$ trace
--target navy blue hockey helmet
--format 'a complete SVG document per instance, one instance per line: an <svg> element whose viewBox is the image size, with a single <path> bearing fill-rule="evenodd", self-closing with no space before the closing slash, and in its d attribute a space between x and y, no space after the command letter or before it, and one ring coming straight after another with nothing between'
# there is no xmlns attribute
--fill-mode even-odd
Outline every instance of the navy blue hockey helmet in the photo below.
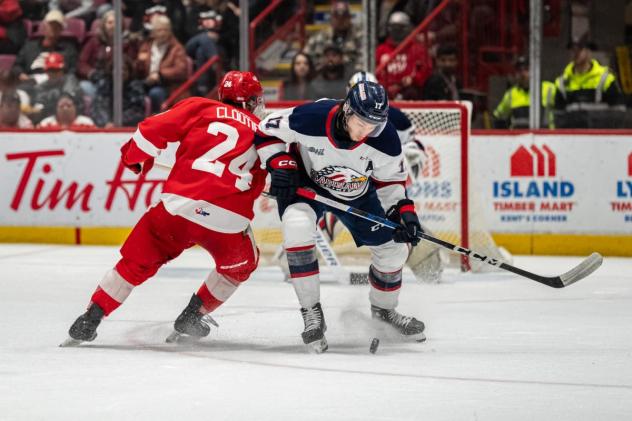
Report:
<svg viewBox="0 0 632 421"><path fill-rule="evenodd" d="M388 116L388 107L389 109L388 99L384 88L379 84L374 82L364 81L356 84L349 90L343 106L343 110L346 116L353 113L368 123L377 125L386 123Z"/></svg>

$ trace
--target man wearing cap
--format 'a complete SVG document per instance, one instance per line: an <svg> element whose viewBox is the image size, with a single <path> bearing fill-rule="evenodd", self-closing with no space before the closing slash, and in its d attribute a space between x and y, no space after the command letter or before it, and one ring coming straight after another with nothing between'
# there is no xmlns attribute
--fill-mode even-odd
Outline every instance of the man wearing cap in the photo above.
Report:
<svg viewBox="0 0 632 421"><path fill-rule="evenodd" d="M572 55L572 61L567 65L562 74L555 81L556 92L555 108L560 112L556 113L556 127L579 128L601 128L618 127L622 124L625 110L624 98L615 76L608 67L602 65L592 57L592 52L597 47L585 36L570 41L568 46Z"/></svg>
<svg viewBox="0 0 632 421"><path fill-rule="evenodd" d="M28 40L20 50L16 58L14 68L18 73L21 82L33 84L34 83L41 83L47 79L43 77L44 69L44 61L50 52L55 52L60 53L64 58L69 73L74 73L77 60L77 49L73 42L61 39L61 34L65 25L65 19L63 14L58 10L52 10L46 14L44 19L41 23L43 37Z"/></svg>
<svg viewBox="0 0 632 421"><path fill-rule="evenodd" d="M52 52L47 55L44 63L44 68L47 80L34 88L33 100L34 106L40 113L34 117L37 123L43 118L48 116L54 113L57 102L62 93L67 93L72 95L81 107L83 106L81 91L77 78L72 74L65 73L65 61L64 56L56 52Z"/></svg>
<svg viewBox="0 0 632 421"><path fill-rule="evenodd" d="M332 2L330 20L330 26L310 37L303 51L312 57L318 70L326 64L325 50L327 46L336 45L342 50L344 63L356 71L362 70L363 66L363 51L362 32L352 24L352 18L348 2L336 0Z"/></svg>
<svg viewBox="0 0 632 421"><path fill-rule="evenodd" d="M529 62L525 56L521 56L516 60L515 67L515 83L505 93L502 99L496 108L493 113L495 128L525 129L529 127L530 94L529 89L530 78L529 73ZM555 94L555 86L552 82L546 81L542 81L541 88L542 120L542 127L554 128L553 113Z"/></svg>
<svg viewBox="0 0 632 421"><path fill-rule="evenodd" d="M219 34L222 24L222 16L212 9L199 12L199 32L187 41L185 47L187 55L193 59L195 64L195 68L199 69L211 58L221 53L218 48ZM213 67L200 76L196 83L197 95L205 96L216 83L215 71Z"/></svg>
<svg viewBox="0 0 632 421"><path fill-rule="evenodd" d="M345 65L343 56L344 54L341 48L334 43L324 48L324 63L317 77L313 82L313 87L315 94L318 98L324 98L339 99L343 90L345 85L353 73L353 69L349 65Z"/></svg>
<svg viewBox="0 0 632 421"><path fill-rule="evenodd" d="M390 99L403 100L410 100L421 99L422 89L426 81L432 73L432 61L426 47L415 39L402 51L396 55L392 54L398 46L412 31L412 26L410 18L406 13L398 11L390 15L388 22L388 30L389 36L384 43L380 44L376 50L376 60L378 64L387 63L384 70L375 75L387 90Z"/></svg>

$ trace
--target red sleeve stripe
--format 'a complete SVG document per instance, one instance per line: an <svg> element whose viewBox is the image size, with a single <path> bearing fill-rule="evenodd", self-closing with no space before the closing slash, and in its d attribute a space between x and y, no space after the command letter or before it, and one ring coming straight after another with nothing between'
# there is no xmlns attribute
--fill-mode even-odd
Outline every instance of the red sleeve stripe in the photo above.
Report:
<svg viewBox="0 0 632 421"><path fill-rule="evenodd" d="M407 204L409 205L405 205L400 208L400 213L406 212L410 212L415 213L415 206L411 204Z"/></svg>
<svg viewBox="0 0 632 421"><path fill-rule="evenodd" d="M138 128L134 134L133 134L132 138L137 147L141 150L147 154L152 157L157 157L160 153L160 149L158 148L152 143L143 136Z"/></svg>
<svg viewBox="0 0 632 421"><path fill-rule="evenodd" d="M371 178L372 181L377 189L378 189L391 185L395 185L399 184L405 187L405 181L381 181L374 178Z"/></svg>

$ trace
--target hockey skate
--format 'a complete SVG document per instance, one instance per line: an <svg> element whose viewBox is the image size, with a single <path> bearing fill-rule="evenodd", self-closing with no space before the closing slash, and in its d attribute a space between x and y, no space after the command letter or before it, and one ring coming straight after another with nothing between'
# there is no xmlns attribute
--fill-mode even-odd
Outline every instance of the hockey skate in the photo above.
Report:
<svg viewBox="0 0 632 421"><path fill-rule="evenodd" d="M301 308L301 314L303 318L305 326L304 330L301 335L304 342L307 346L309 352L319 354L324 352L329 348L324 334L327 329L322 309L320 303L317 303L309 309Z"/></svg>
<svg viewBox="0 0 632 421"><path fill-rule="evenodd" d="M384 309L372 305L371 307L372 319L383 322L394 328L407 340L414 340L418 342L424 342L426 339L424 332L425 327L424 323L412 317L403 315L399 313L394 309Z"/></svg>
<svg viewBox="0 0 632 421"><path fill-rule="evenodd" d="M194 293L188 305L177 318L174 324L174 331L166 339L166 343L183 342L195 342L204 337L208 336L210 332L209 322L217 327L219 326L210 315L204 315L199 311L202 306L202 300Z"/></svg>
<svg viewBox="0 0 632 421"><path fill-rule="evenodd" d="M76 346L84 342L92 342L97 336L96 330L104 316L104 313L101 307L94 303L92 303L86 312L77 318L77 319L71 326L69 330L69 335L70 337L60 344L60 347L67 347Z"/></svg>

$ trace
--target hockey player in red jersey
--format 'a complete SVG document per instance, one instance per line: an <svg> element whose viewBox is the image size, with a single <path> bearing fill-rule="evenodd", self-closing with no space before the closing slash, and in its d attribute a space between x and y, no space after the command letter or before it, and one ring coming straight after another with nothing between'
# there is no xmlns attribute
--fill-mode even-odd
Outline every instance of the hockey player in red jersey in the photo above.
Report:
<svg viewBox="0 0 632 421"><path fill-rule="evenodd" d="M135 287L154 275L161 266L194 245L199 245L211 254L216 265L175 322L173 338L180 334L198 338L209 335L210 329L203 316L213 311L229 298L241 283L246 281L258 262L258 252L249 224L253 216L253 204L265 185L266 172L262 169L253 141L260 120L256 115L263 103L261 84L251 72L230 71L221 81L219 89L220 102L198 97L185 99L166 112L148 118L141 122L131 139L121 149L123 164L135 173L146 173L152 168L155 157L173 141L180 141L175 163L164 186L160 202L148 210L138 222L120 250L122 258L103 278L91 298L87 311L74 322L69 331L71 344L94 340L101 320L120 306Z"/></svg>

